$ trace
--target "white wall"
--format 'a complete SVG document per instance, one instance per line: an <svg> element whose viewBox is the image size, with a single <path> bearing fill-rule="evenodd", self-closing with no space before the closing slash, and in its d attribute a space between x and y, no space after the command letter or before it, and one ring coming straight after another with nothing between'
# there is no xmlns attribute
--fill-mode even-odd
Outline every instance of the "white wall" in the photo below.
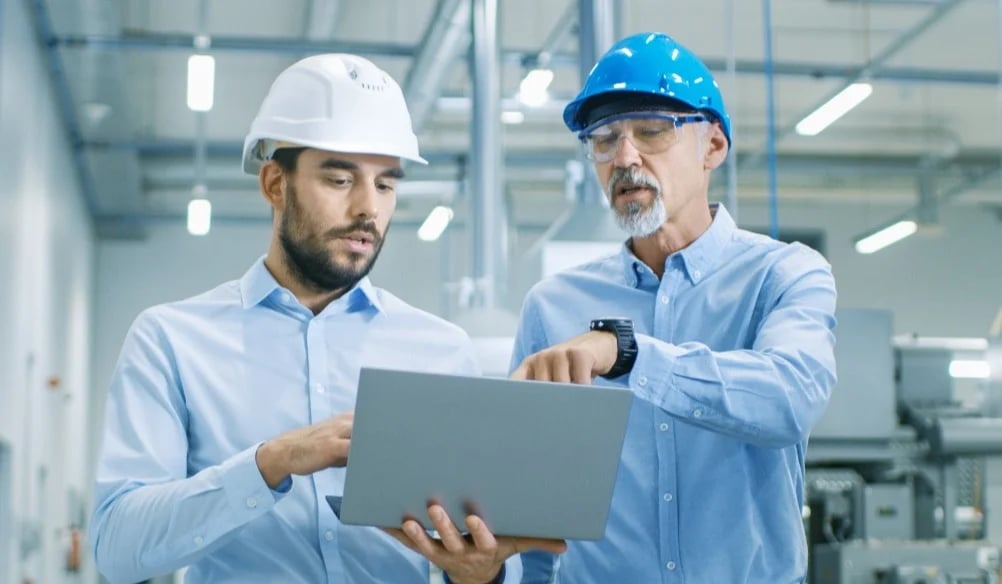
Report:
<svg viewBox="0 0 1002 584"><path fill-rule="evenodd" d="M918 234L871 255L860 255L853 249L852 238L871 226L875 226L896 216L903 208L864 203L815 205L807 202L780 206L780 226L818 228L826 232L827 255L833 266L841 307L893 308L896 333L916 333L926 336L986 336L993 319L1002 304L1002 263L995 257L1002 244L1002 224L994 213L980 206L959 204L944 206L940 212L940 234ZM768 226L767 209L763 204L740 204L739 217L744 225Z"/></svg>
<svg viewBox="0 0 1002 584"><path fill-rule="evenodd" d="M83 501L90 486L85 447L90 354L93 246L89 215L83 201L68 141L61 123L44 53L37 47L27 2L3 2L0 29L0 144L4 145L0 165L0 320L0 439L10 450L9 494L0 493L0 583L75 581L63 573L69 525L78 517L70 510L71 500ZM20 541L37 534L39 547L21 561Z"/></svg>

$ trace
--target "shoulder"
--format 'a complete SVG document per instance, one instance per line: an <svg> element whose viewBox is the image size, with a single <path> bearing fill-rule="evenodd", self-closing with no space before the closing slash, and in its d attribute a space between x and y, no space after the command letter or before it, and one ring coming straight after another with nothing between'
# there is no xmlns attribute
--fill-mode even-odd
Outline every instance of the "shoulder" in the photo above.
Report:
<svg viewBox="0 0 1002 584"><path fill-rule="evenodd" d="M182 299L153 305L143 310L137 315L132 324L132 333L155 334L159 337L165 337L167 331L176 326L198 323L217 316L228 309L239 308L241 303L239 285L239 281L233 280L198 294Z"/></svg>
<svg viewBox="0 0 1002 584"><path fill-rule="evenodd" d="M827 259L817 251L799 242L788 243L779 241L765 235L737 229L732 240L736 247L735 252L738 256L745 255L755 258L775 276L782 281L795 280L804 275L818 271L831 273L831 266Z"/></svg>
<svg viewBox="0 0 1002 584"><path fill-rule="evenodd" d="M433 333L440 338L445 337L457 342L466 343L471 342L467 333L457 325L429 312L411 305L385 289L373 286L374 290L378 299L383 316L391 323Z"/></svg>
<svg viewBox="0 0 1002 584"><path fill-rule="evenodd" d="M531 287L525 298L525 302L544 302L552 300L558 300L563 297L570 291L596 284L606 285L618 283L624 281L623 257L621 251L597 258L579 265L557 272L542 279Z"/></svg>

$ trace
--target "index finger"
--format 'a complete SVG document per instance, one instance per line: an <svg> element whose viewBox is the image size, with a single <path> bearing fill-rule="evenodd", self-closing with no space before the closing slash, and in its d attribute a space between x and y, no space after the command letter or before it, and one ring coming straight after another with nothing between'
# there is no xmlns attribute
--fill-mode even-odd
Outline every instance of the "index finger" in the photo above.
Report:
<svg viewBox="0 0 1002 584"><path fill-rule="evenodd" d="M524 361L510 376L511 379L516 380L527 380L529 373L529 367Z"/></svg>

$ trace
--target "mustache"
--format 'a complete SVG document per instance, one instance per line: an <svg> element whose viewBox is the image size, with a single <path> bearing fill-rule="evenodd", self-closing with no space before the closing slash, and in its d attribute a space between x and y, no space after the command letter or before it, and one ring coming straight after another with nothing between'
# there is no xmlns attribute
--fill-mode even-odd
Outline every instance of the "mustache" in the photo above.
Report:
<svg viewBox="0 0 1002 584"><path fill-rule="evenodd" d="M607 184L607 191L612 197L615 193L621 184L644 186L650 188L660 195L660 186L656 179L637 168L632 166L627 168L615 168Z"/></svg>
<svg viewBox="0 0 1002 584"><path fill-rule="evenodd" d="M325 235L326 239L337 239L348 235L352 233L361 232L369 233L377 243L382 238L378 231L374 222L370 221L358 220L346 226L333 228L327 231Z"/></svg>

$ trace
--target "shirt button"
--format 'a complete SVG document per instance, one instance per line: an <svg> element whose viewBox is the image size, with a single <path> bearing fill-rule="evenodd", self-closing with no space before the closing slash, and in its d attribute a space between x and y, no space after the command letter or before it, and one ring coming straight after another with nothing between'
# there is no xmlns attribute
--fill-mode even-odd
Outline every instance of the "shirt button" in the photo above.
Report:
<svg viewBox="0 0 1002 584"><path fill-rule="evenodd" d="M638 384L642 386L646 385L648 381L646 377L647 376L640 376L638 379Z"/></svg>
<svg viewBox="0 0 1002 584"><path fill-rule="evenodd" d="M319 383L315 383L317 384L314 384L314 388L317 393L323 394L325 391L325 389L323 385Z"/></svg>
<svg viewBox="0 0 1002 584"><path fill-rule="evenodd" d="M676 566L675 562L670 561L666 564L666 568L669 570L674 570Z"/></svg>
<svg viewBox="0 0 1002 584"><path fill-rule="evenodd" d="M193 540L196 546L200 546L203 544L204 540L202 536L196 536Z"/></svg>
<svg viewBox="0 0 1002 584"><path fill-rule="evenodd" d="M662 304L668 304L669 302L669 297L666 295L661 295L660 300Z"/></svg>
<svg viewBox="0 0 1002 584"><path fill-rule="evenodd" d="M664 499L666 502L670 502L673 500L673 496L671 493L668 493L664 494Z"/></svg>
<svg viewBox="0 0 1002 584"><path fill-rule="evenodd" d="M247 507L250 508L256 508L257 505L257 501L255 497L248 497L245 502Z"/></svg>
<svg viewBox="0 0 1002 584"><path fill-rule="evenodd" d="M703 411L699 409L695 409L697 410L694 410L693 415L694 417L699 418L702 416Z"/></svg>
<svg viewBox="0 0 1002 584"><path fill-rule="evenodd" d="M669 428L669 424L667 423L661 423L659 427L661 431L667 431Z"/></svg>
<svg viewBox="0 0 1002 584"><path fill-rule="evenodd" d="M701 276L702 275L700 270L695 270L693 273L693 277L697 279L699 279Z"/></svg>
<svg viewBox="0 0 1002 584"><path fill-rule="evenodd" d="M282 301L286 304L290 304L292 300L292 297L290 293L284 292L281 296Z"/></svg>
<svg viewBox="0 0 1002 584"><path fill-rule="evenodd" d="M327 530L324 534L324 539L327 541L332 541L334 538L334 534L332 530Z"/></svg>

